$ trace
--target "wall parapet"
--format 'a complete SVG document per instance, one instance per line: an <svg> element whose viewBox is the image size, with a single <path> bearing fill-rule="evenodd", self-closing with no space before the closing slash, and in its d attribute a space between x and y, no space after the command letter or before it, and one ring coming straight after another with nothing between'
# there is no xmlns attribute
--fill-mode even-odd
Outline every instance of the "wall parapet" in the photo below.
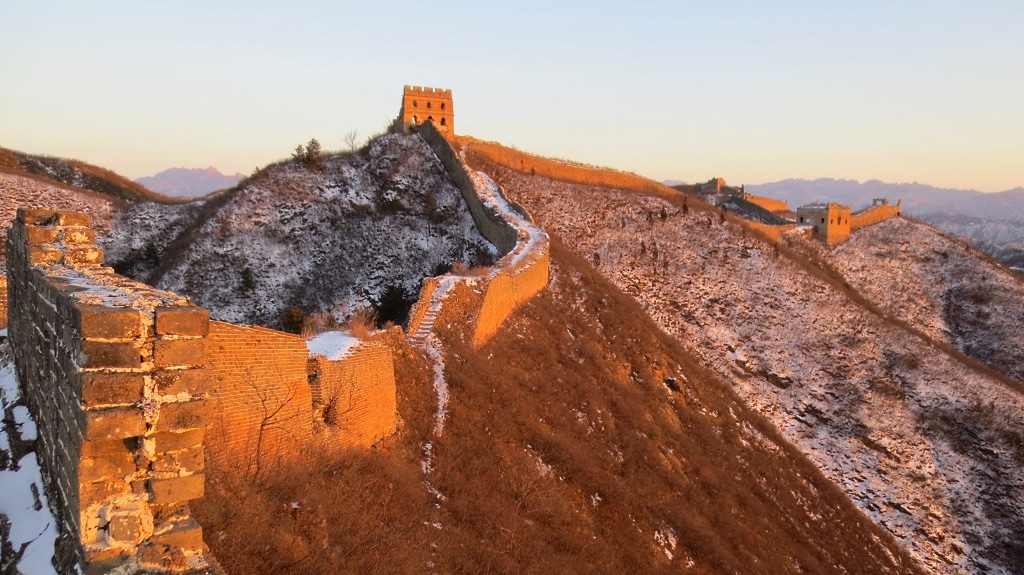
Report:
<svg viewBox="0 0 1024 575"><path fill-rule="evenodd" d="M492 268L487 277L482 306L475 320L473 346L480 347L492 338L509 315L546 287L549 277L549 244L547 234L532 223L523 209L504 197L497 185L481 172L470 172L450 142L430 124L426 124L417 131L433 150L462 193L481 234L497 247L502 257ZM408 334L416 334L428 310L433 309L436 313L445 292L435 292L436 284L428 280L414 309L415 331L411 320ZM462 280L476 282L479 278L467 278Z"/></svg>
<svg viewBox="0 0 1024 575"><path fill-rule="evenodd" d="M19 209L7 239L7 271L10 320L9 339L22 392L38 426L38 450L44 472L45 487L60 530L54 562L60 573L169 572L220 573L202 541L202 529L191 516L186 503L204 495L204 430L209 421L208 380L204 369L208 313L180 296L129 280L102 266L103 252L96 245L88 214Z"/></svg>
<svg viewBox="0 0 1024 575"><path fill-rule="evenodd" d="M518 233L515 227L492 208L484 205L477 192L469 173L451 144L438 129L429 123L420 126L417 132L432 149L460 191L481 234L499 249L500 254L506 254L513 250L518 239Z"/></svg>
<svg viewBox="0 0 1024 575"><path fill-rule="evenodd" d="M876 200L876 204L851 215L851 227L853 230L877 224L901 215L901 200L894 206L889 204L884 200Z"/></svg>

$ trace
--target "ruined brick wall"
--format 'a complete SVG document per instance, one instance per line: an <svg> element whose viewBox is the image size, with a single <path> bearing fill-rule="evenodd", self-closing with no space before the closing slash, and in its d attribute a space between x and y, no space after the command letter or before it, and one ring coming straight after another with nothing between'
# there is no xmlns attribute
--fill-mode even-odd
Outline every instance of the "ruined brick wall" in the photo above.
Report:
<svg viewBox="0 0 1024 575"><path fill-rule="evenodd" d="M851 228L854 230L879 223L898 216L901 214L901 204L893 205L876 205L851 216Z"/></svg>
<svg viewBox="0 0 1024 575"><path fill-rule="evenodd" d="M497 247L500 253L507 254L513 249L517 241L517 233L514 227L504 220L490 208L484 205L477 194L471 179L455 150L440 132L430 124L419 127L418 132L435 153L445 168L450 177L459 189L481 234Z"/></svg>
<svg viewBox="0 0 1024 575"><path fill-rule="evenodd" d="M212 425L207 441L211 462L251 475L295 454L297 445L308 443L312 434L312 399L307 377L307 349L304 340L296 335L257 327L239 326L212 320L210 324L208 343L208 363L211 374Z"/></svg>
<svg viewBox="0 0 1024 575"><path fill-rule="evenodd" d="M319 355L309 359L309 368L314 416L321 426L318 440L336 446L345 447L368 448L397 431L397 412L396 385L392 353L388 346L378 341L365 341L354 347L343 359L331 360Z"/></svg>
<svg viewBox="0 0 1024 575"><path fill-rule="evenodd" d="M785 201L744 193L741 198L770 212L785 212L789 211L789 206Z"/></svg>
<svg viewBox="0 0 1024 575"><path fill-rule="evenodd" d="M605 168L568 163L538 156L511 149L495 143L486 142L463 136L458 138L458 143L468 150L500 165L522 172L541 176L552 179L574 183L620 189L666 197L679 197L679 192L652 180L637 175Z"/></svg>
<svg viewBox="0 0 1024 575"><path fill-rule="evenodd" d="M8 307L7 300L8 284L6 275L0 276L0 330L8 328Z"/></svg>
<svg viewBox="0 0 1024 575"><path fill-rule="evenodd" d="M60 525L55 560L60 573L104 573L114 569L172 571L207 567L201 529L188 512L187 502L204 495L204 429L209 419L204 354L209 314L178 295L131 281L102 266L103 251L93 244L95 236L86 214L20 209L7 238L7 269L10 322L9 339L22 391L38 426L38 452L44 472L45 489Z"/></svg>
<svg viewBox="0 0 1024 575"><path fill-rule="evenodd" d="M487 285L482 306L476 321L473 344L477 347L482 346L494 336L506 318L522 305L546 287L549 279L549 246L546 238L517 261L513 258L507 265L498 264Z"/></svg>
<svg viewBox="0 0 1024 575"><path fill-rule="evenodd" d="M764 223L774 225L786 225L791 221L761 206L746 199L746 196L734 198L728 201L740 209L760 219Z"/></svg>
<svg viewBox="0 0 1024 575"><path fill-rule="evenodd" d="M399 120L405 129L425 124L429 121L441 132L445 134L454 134L454 119L453 102L451 90L407 85L404 89L402 102L399 115Z"/></svg>
<svg viewBox="0 0 1024 575"><path fill-rule="evenodd" d="M783 233L787 232L795 228L796 224L774 225L746 220L742 220L741 225L753 230L772 240L777 242Z"/></svg>

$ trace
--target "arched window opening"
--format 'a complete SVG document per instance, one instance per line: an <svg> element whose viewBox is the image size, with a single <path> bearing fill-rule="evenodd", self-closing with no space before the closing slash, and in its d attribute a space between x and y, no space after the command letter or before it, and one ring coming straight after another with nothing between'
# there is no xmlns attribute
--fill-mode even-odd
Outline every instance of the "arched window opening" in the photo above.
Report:
<svg viewBox="0 0 1024 575"><path fill-rule="evenodd" d="M426 106L429 110L432 107L431 102L428 101L426 104Z"/></svg>
<svg viewBox="0 0 1024 575"><path fill-rule="evenodd" d="M418 103L415 99L412 103L413 107L418 107Z"/></svg>
<svg viewBox="0 0 1024 575"><path fill-rule="evenodd" d="M440 106L441 109L444 110L446 106L446 104L445 103L441 103Z"/></svg>
<svg viewBox="0 0 1024 575"><path fill-rule="evenodd" d="M800 223L804 223L804 218L802 215L800 218Z"/></svg>
<svg viewBox="0 0 1024 575"><path fill-rule="evenodd" d="M440 125L442 126L446 126L446 118L442 117L440 121Z"/></svg>
<svg viewBox="0 0 1024 575"><path fill-rule="evenodd" d="M412 123L413 125L417 125L418 124L418 120L417 116L413 115L412 118Z"/></svg>
<svg viewBox="0 0 1024 575"><path fill-rule="evenodd" d="M825 222L825 218L821 218L821 223L824 224Z"/></svg>
<svg viewBox="0 0 1024 575"><path fill-rule="evenodd" d="M432 116L428 117L426 121L434 122L432 121L434 120Z"/></svg>

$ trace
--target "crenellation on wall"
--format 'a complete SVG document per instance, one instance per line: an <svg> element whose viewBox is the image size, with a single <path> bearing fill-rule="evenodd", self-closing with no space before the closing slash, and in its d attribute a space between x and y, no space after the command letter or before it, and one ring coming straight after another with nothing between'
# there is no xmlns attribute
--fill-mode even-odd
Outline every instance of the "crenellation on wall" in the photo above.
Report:
<svg viewBox="0 0 1024 575"><path fill-rule="evenodd" d="M195 524L190 538L162 539L153 535L195 523L189 516L187 502L203 494L203 448L201 440L179 450L157 451L155 437L166 431L193 433L207 426L207 382L196 379L189 393L159 395L154 380L163 362L168 369L185 370L202 365L196 358L175 357L171 363L158 348L201 349L205 337L195 333L158 333L154 328L158 306L174 306L201 324L208 316L182 297L129 280L102 266L102 250L91 243L95 237L86 214L20 209L7 237L8 298L11 315L9 338L21 387L38 427L38 451L45 473L47 494L59 523L57 563L60 573L140 572L210 572L200 528Z"/></svg>

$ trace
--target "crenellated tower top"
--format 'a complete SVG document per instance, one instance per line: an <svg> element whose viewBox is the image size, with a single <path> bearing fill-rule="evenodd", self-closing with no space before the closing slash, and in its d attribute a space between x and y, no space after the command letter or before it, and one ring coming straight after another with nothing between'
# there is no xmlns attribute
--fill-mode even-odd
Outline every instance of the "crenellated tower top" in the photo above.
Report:
<svg viewBox="0 0 1024 575"><path fill-rule="evenodd" d="M402 128L407 130L430 120L438 130L446 135L454 135L454 118L452 94L450 89L414 86L405 85L399 118Z"/></svg>

